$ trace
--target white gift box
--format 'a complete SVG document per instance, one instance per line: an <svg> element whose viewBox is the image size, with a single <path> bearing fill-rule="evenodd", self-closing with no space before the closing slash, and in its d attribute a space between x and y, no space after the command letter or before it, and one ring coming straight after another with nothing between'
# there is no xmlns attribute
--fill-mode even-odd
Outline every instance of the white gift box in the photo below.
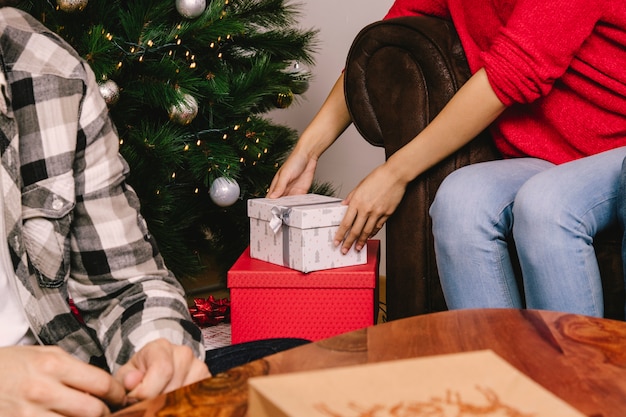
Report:
<svg viewBox="0 0 626 417"><path fill-rule="evenodd" d="M335 247L333 243L335 234L348 207L341 204L342 199L314 194L288 196L275 199L261 198L248 200L248 215L250 219L250 257L288 267L305 273L325 269L365 264L367 260L367 251L365 247L359 252L355 251L353 246L345 255L341 253L341 247Z"/></svg>

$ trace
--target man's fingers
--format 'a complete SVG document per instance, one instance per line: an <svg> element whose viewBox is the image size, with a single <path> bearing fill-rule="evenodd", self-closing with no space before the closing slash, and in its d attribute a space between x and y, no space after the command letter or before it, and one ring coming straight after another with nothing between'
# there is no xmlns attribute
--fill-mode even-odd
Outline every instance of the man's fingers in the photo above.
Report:
<svg viewBox="0 0 626 417"><path fill-rule="evenodd" d="M35 414L41 416L44 411L58 413L59 416L72 417L98 417L109 416L110 412L109 408L102 399L90 393L64 384L53 378L41 378L37 384L32 384L28 387L28 391L24 398L26 402L19 405L25 413L28 408L41 411ZM123 404L119 403L118 407Z"/></svg>
<svg viewBox="0 0 626 417"><path fill-rule="evenodd" d="M144 373L142 381L128 393L128 397L141 400L159 395L208 377L210 376L208 369L202 360L196 358L191 348L185 346L173 345L164 338L150 343L134 355L126 366L132 366Z"/></svg>
<svg viewBox="0 0 626 417"><path fill-rule="evenodd" d="M99 403L103 405L102 401L114 408L124 406L126 399L126 392L123 386L107 372L101 369L83 362L69 355L57 347L46 347L35 351L39 354L33 357L33 364L41 375L45 375L49 380L57 382L48 389L63 387L63 391L66 396L81 394L89 395L92 400L100 399ZM77 401L81 398L74 398L74 403L68 398L67 406L76 407ZM35 393L33 400L38 400L37 388L30 388L29 392L33 393L33 389ZM41 392L46 399L50 397L50 392Z"/></svg>
<svg viewBox="0 0 626 417"><path fill-rule="evenodd" d="M75 371L66 373L60 376L61 382L69 387L92 395L102 400L111 407L118 408L125 405L126 397L126 391L122 384L114 379L109 373L99 368L85 364L80 361L80 365L75 367Z"/></svg>

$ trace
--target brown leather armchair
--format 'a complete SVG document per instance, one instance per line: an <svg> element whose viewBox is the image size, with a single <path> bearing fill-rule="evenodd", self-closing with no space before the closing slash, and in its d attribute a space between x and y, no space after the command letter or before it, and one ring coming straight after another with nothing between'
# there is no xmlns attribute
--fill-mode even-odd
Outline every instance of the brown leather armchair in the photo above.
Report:
<svg viewBox="0 0 626 417"><path fill-rule="evenodd" d="M347 104L357 130L371 145L384 147L387 158L409 141L428 124L469 77L469 71L461 45L450 22L430 17L404 17L374 23L363 29L356 37L349 52L344 75ZM386 306L388 320L447 309L436 268L430 219L428 211L440 183L450 172L464 165L501 157L487 134L483 133L462 149L419 177L410 184L400 205L387 223L387 239ZM605 317L624 319L624 281L621 257L621 228L616 224L611 230L603 231L596 239L594 243L601 270L605 300Z"/></svg>

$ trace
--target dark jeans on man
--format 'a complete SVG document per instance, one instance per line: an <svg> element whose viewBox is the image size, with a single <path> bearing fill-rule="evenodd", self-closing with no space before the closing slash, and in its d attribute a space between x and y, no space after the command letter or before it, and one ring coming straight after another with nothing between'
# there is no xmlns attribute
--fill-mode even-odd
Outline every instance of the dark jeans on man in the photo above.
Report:
<svg viewBox="0 0 626 417"><path fill-rule="evenodd" d="M206 351L205 361L212 375L226 371L234 367L239 366L264 357L276 353L311 342L307 340L295 338L274 338L241 343L209 350Z"/></svg>

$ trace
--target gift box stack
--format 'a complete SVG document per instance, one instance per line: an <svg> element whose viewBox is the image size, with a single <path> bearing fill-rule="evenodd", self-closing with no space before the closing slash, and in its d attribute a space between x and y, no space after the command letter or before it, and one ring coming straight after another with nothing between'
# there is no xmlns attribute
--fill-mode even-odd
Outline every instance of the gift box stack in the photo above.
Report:
<svg viewBox="0 0 626 417"><path fill-rule="evenodd" d="M344 255L333 245L332 240L346 209L339 199L311 194L275 199L252 199L247 202L251 225L250 245L228 272L228 286L230 290L232 343L278 337L293 337L318 340L338 334L373 325L377 314L378 294L379 240L370 240L365 248L358 252L353 249Z"/></svg>

